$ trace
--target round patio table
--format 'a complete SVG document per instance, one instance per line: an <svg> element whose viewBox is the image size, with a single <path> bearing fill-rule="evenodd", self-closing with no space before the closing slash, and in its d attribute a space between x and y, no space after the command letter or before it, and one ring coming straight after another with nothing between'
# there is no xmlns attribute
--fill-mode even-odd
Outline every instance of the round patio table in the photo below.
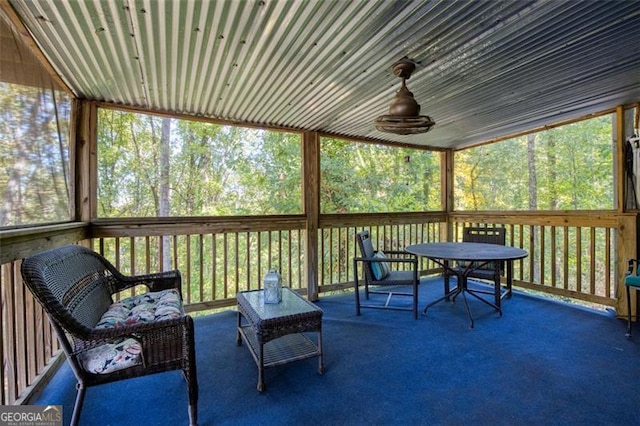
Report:
<svg viewBox="0 0 640 426"><path fill-rule="evenodd" d="M465 242L439 242L410 245L405 248L406 251L415 255L428 258L457 276L457 286L452 290L445 288L445 295L425 306L423 313L426 314L428 308L444 300L454 299L461 293L470 321L470 328L474 328L474 321L465 294L468 293L484 303L495 308L502 316L502 310L500 306L481 297L477 294L486 292L468 288L467 281L470 273L492 262L505 262L507 267L507 287L510 296L513 278L513 261L528 256L528 252L520 248L496 244ZM449 262L464 262L464 266L452 268ZM498 285L494 292L501 292Z"/></svg>

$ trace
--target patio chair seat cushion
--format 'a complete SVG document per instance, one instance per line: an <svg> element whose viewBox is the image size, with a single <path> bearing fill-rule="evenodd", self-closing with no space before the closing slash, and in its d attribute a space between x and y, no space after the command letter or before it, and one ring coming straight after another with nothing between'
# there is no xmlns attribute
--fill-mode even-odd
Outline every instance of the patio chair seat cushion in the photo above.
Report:
<svg viewBox="0 0 640 426"><path fill-rule="evenodd" d="M375 280L381 280L387 277L390 272L390 268L389 263L385 262L372 262L371 267ZM386 255L380 250L372 257L377 258L387 259Z"/></svg>
<svg viewBox="0 0 640 426"><path fill-rule="evenodd" d="M121 370L142 364L142 348L140 342L132 337L125 339L121 339L117 342L104 344L88 350L79 355L79 360L84 369L89 372L95 374L106 374Z"/></svg>
<svg viewBox="0 0 640 426"><path fill-rule="evenodd" d="M625 277L625 285L628 286L635 287L639 287L640 289L640 276L636 275L629 275Z"/></svg>
<svg viewBox="0 0 640 426"><path fill-rule="evenodd" d="M102 316L95 328L99 329L117 327L128 326L140 323L145 323L177 318L185 315L179 293L176 289L171 289L158 292L148 292L144 294L133 296L119 301L112 304L109 308Z"/></svg>

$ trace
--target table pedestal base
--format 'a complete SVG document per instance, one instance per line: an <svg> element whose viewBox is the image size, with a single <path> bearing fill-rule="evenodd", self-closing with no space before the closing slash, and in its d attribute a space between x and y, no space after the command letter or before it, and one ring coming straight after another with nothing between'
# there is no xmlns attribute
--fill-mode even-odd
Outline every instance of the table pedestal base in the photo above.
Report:
<svg viewBox="0 0 640 426"><path fill-rule="evenodd" d="M467 283L467 276L458 276L457 280L458 282L455 288L447 293L442 297L426 305L422 313L426 315L428 308L442 301L451 299L454 303L458 295L462 294L463 301L470 320L470 328L474 329L474 321L465 293L468 293L477 299L497 310L502 317L502 312L501 307L482 298L477 294L493 294L493 292L473 289L469 289Z"/></svg>

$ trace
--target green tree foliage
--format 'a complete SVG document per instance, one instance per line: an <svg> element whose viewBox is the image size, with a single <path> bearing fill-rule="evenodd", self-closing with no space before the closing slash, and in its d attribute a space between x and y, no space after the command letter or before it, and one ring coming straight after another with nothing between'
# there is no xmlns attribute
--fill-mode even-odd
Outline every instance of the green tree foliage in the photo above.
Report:
<svg viewBox="0 0 640 426"><path fill-rule="evenodd" d="M61 92L33 87L0 82L0 162L3 166L0 175L0 191L2 198L0 206L0 226L9 226L66 221L70 220L69 196L69 115L71 104L70 98Z"/></svg>
<svg viewBox="0 0 640 426"><path fill-rule="evenodd" d="M300 214L302 210L301 136L297 133L275 132L231 126L223 126L197 121L172 119L100 108L98 127L98 195L99 217L211 216L286 214ZM135 254L130 267L138 271L178 268L182 271L186 298L190 302L227 298L229 293L244 289L247 282L257 286L269 267L277 267L291 284L301 285L300 267L302 260L301 239L298 231L229 233L155 238L123 239L117 248L115 240L109 239L103 247L109 256ZM165 198L169 203L168 215L166 211ZM151 258L150 263L145 260L148 252ZM169 147L165 143L169 132ZM166 181L170 189L166 196Z"/></svg>
<svg viewBox="0 0 640 426"><path fill-rule="evenodd" d="M224 126L196 121L172 119L170 143L169 175L170 195L170 216L212 216L280 214L298 214L302 212L301 139L299 134L269 131L232 126ZM104 217L153 217L159 215L162 118L148 115L121 112L101 109L99 113L98 140L99 216Z"/></svg>
<svg viewBox="0 0 640 426"><path fill-rule="evenodd" d="M612 116L606 115L538 133L456 152L454 158L455 210L593 210L613 208L615 187L613 169L615 146L612 140Z"/></svg>
<svg viewBox="0 0 640 426"><path fill-rule="evenodd" d="M339 139L323 138L321 142L321 213L358 213L381 212L437 211L442 210L440 203L440 154L418 149L400 148L364 143L356 143Z"/></svg>

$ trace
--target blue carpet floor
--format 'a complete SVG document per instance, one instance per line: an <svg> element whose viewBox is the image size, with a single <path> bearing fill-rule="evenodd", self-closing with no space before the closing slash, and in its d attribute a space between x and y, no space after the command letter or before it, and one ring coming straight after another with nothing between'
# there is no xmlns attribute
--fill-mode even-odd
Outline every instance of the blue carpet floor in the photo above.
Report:
<svg viewBox="0 0 640 426"><path fill-rule="evenodd" d="M640 326L633 341L625 338L626 323L610 315L517 293L503 302L504 314L502 318L489 307L469 297L469 302L476 321L472 331L462 301L441 303L431 308L426 316L413 320L410 312L365 309L360 317L355 315L353 293L323 297L317 304L324 310L323 331L325 358L325 375L317 374L317 359L311 359L266 370L266 390L261 394L256 391L257 369L247 349L235 345L236 312L231 311L195 318L199 391L199 425L611 425L640 425ZM186 385L178 371L88 389L81 417L81 425L187 425L188 421ZM75 397L74 376L66 363L32 405L64 405L65 425L69 422ZM420 285L422 306L442 293L441 279L428 279ZM409 303L408 299L396 299L400 303Z"/></svg>

